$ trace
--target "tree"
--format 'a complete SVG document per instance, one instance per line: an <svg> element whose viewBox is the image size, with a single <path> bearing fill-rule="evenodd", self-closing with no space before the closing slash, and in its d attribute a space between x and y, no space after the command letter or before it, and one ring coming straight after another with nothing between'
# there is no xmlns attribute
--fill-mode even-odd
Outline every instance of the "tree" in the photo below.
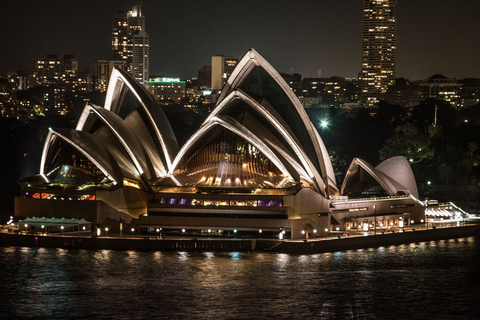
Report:
<svg viewBox="0 0 480 320"><path fill-rule="evenodd" d="M329 150L329 156L332 163L337 184L337 185L341 185L343 181L345 175L348 168L347 159L347 157L342 147L341 146L337 146Z"/></svg>
<svg viewBox="0 0 480 320"><path fill-rule="evenodd" d="M410 163L417 163L425 159L432 159L434 155L434 151L430 146L430 141L427 135L420 132L415 125L411 124L399 126L395 129L395 135L392 137L386 140L385 144L380 151L380 159L385 160L394 156L404 156L408 159Z"/></svg>

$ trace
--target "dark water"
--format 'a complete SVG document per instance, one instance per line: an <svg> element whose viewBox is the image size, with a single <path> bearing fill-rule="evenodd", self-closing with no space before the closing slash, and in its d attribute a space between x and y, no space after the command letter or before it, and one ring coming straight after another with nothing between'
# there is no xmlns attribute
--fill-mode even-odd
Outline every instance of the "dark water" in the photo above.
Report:
<svg viewBox="0 0 480 320"><path fill-rule="evenodd" d="M352 251L311 255L268 254L262 253L186 253L91 251L82 250L40 249L5 247L0 249L0 319L206 319L480 319L480 254L478 240L466 238Z"/></svg>

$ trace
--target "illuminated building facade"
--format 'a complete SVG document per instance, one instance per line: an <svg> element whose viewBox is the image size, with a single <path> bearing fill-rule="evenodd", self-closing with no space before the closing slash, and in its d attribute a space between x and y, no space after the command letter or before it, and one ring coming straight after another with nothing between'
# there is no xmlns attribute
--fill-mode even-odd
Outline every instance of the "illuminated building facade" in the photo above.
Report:
<svg viewBox="0 0 480 320"><path fill-rule="evenodd" d="M454 107L460 106L460 97L459 92L462 86L457 80L452 78L448 78L441 74L437 74L430 77L426 80L420 84L421 94L423 99L427 99L432 98L443 100L445 101Z"/></svg>
<svg viewBox="0 0 480 320"><path fill-rule="evenodd" d="M211 90L221 90L229 77L235 68L238 62L238 58L233 57L219 56L212 56L211 77Z"/></svg>
<svg viewBox="0 0 480 320"><path fill-rule="evenodd" d="M63 82L64 83L70 79L75 77L78 70L78 60L72 55L66 55L65 54L63 58L59 58L57 54L49 54L46 59L38 60L36 66L36 71L35 76L36 80L39 84L46 85L59 83Z"/></svg>
<svg viewBox="0 0 480 320"><path fill-rule="evenodd" d="M146 88L154 98L157 103L162 104L180 103L182 99L186 97L186 82L182 81L178 78L153 78L146 82Z"/></svg>
<svg viewBox="0 0 480 320"><path fill-rule="evenodd" d="M15 200L15 217L61 217L81 219L100 225L108 220L127 224L146 234L160 228L166 233L196 235L207 234L229 236L269 236L295 238L325 235L334 230L343 229L360 214L364 217L379 214L376 205L389 215L393 212L417 216L421 214L422 205L416 198L416 184L407 161L403 158L389 160L374 168L362 161L353 161L341 190L369 189L372 181L380 185L379 196L388 198L378 201L373 198L362 201L354 201L342 196L336 184L334 172L327 150L318 132L310 121L304 109L288 85L269 63L252 48L238 63L222 90L214 109L199 128L183 145L179 146L169 121L148 90L125 71L114 68L110 80L104 107L87 103L75 129L57 129L50 131L45 143L38 175L21 179L22 195ZM367 176L369 184L358 184Z"/></svg>
<svg viewBox="0 0 480 320"><path fill-rule="evenodd" d="M394 85L396 60L396 26L395 7L398 0L363 0L363 7L362 32L362 71L360 76L361 80L361 96L362 104L369 107L377 103L382 96L387 90L389 85Z"/></svg>
<svg viewBox="0 0 480 320"><path fill-rule="evenodd" d="M50 86L51 91L43 100L56 109L58 113L64 115L68 113L67 107L65 99L67 93L75 91L79 87L78 74L78 60L72 55L66 55L62 58L60 58L55 54L47 55L47 59L39 60L37 62L35 77L38 84L45 86Z"/></svg>
<svg viewBox="0 0 480 320"><path fill-rule="evenodd" d="M132 74L136 80L143 84L149 79L149 37L145 29L145 16L142 15L141 4L136 4L132 9L127 12L119 12L114 18L112 30L112 47L113 59L119 59L125 61L126 70Z"/></svg>

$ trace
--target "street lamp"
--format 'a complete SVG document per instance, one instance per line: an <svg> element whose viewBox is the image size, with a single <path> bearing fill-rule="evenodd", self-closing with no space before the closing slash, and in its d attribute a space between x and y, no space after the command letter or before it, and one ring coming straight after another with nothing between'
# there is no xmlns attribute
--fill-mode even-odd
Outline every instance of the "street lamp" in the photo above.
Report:
<svg viewBox="0 0 480 320"><path fill-rule="evenodd" d="M133 239L133 235L135 230L134 228L131 228L132 237Z"/></svg>
<svg viewBox="0 0 480 320"><path fill-rule="evenodd" d="M425 225L427 231L428 229L428 217L427 213L428 203L428 198L426 198L425 201L425 208L424 212L425 220Z"/></svg>
<svg viewBox="0 0 480 320"><path fill-rule="evenodd" d="M106 235L106 237L108 237L108 233L109 229L107 226L105 229Z"/></svg>
<svg viewBox="0 0 480 320"><path fill-rule="evenodd" d="M376 229L377 225L376 218L376 205L373 205L374 211L374 235L376 235Z"/></svg>
<svg viewBox="0 0 480 320"><path fill-rule="evenodd" d="M64 226L59 227L61 228L62 235L63 237L63 234Z"/></svg>

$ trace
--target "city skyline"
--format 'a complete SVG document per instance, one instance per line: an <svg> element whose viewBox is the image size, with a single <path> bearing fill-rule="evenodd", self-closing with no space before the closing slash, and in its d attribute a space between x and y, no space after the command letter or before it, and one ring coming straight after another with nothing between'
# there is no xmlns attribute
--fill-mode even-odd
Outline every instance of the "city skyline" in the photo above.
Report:
<svg viewBox="0 0 480 320"><path fill-rule="evenodd" d="M267 57L280 72L299 73L306 77L317 77L320 69L323 77L333 76L356 77L361 70L361 33L362 1L305 1L300 4L282 1L243 2L241 7L218 1L187 3L154 2L146 0L141 5L146 17L151 43L150 74L155 75L177 76L183 78L196 76L198 68L210 64L212 55L242 56L251 46ZM12 48L1 52L0 75L15 69L33 69L36 61L51 53L60 55L73 54L78 57L80 70L88 69L96 60L109 58L111 54L111 30L113 17L120 10L126 10L137 1L114 1L71 3L52 1L41 3L18 1L10 5L9 14L2 22L4 48ZM414 80L427 78L438 72L454 78L480 77L480 63L475 56L475 51L480 45L480 39L474 35L480 24L475 14L480 8L478 1L468 0L460 2L427 0L420 3L399 1L397 6L398 36L397 67L396 76Z"/></svg>

